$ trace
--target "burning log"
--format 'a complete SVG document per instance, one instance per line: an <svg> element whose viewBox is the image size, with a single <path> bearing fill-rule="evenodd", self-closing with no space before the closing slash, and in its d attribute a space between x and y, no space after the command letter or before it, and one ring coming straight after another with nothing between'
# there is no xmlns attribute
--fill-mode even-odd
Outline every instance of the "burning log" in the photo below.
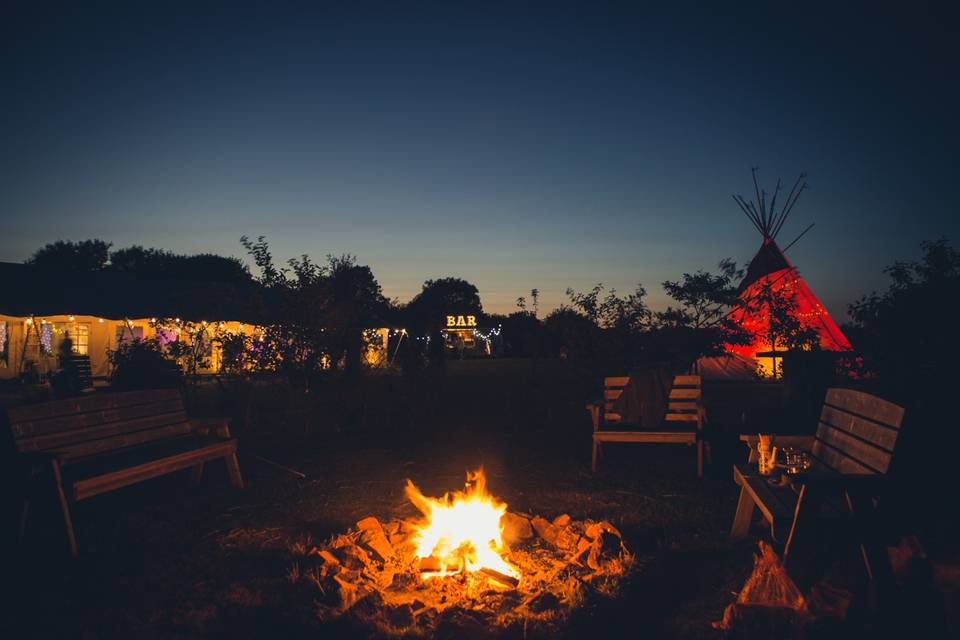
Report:
<svg viewBox="0 0 960 640"><path fill-rule="evenodd" d="M508 545L512 545L530 539L535 535L529 519L524 517L507 511L502 517L501 522L504 542Z"/></svg>
<svg viewBox="0 0 960 640"><path fill-rule="evenodd" d="M512 588L517 588L520 581L516 578L502 573L491 568L483 567L478 570L479 573L505 586Z"/></svg>
<svg viewBox="0 0 960 640"><path fill-rule="evenodd" d="M443 561L433 556L429 556L420 559L419 569L421 573L429 573L440 572L455 573L463 570L463 559L458 557L450 561Z"/></svg>
<svg viewBox="0 0 960 640"><path fill-rule="evenodd" d="M371 516L358 521L355 528L306 553L296 552L297 572L291 572L293 584L304 584L321 591L314 610L325 621L347 615L370 626L376 636L435 636L462 637L466 635L497 636L507 629L531 629L534 635L555 636L559 625L591 593L614 594L633 557L624 548L619 532L607 522L575 520L565 513L552 521L508 512L505 505L486 492L482 475L473 473L466 491L449 493L440 498L426 497L410 483L406 493L424 516L420 520L382 522Z"/></svg>
<svg viewBox="0 0 960 640"><path fill-rule="evenodd" d="M531 523L538 535L552 545L556 543L558 533L558 529L552 523L541 517L536 517L532 519Z"/></svg>

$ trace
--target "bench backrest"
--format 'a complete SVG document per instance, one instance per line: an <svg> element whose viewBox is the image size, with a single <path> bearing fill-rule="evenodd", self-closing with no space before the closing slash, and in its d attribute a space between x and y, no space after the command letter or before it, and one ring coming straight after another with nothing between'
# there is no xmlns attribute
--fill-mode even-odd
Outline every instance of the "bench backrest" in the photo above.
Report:
<svg viewBox="0 0 960 640"><path fill-rule="evenodd" d="M702 427L702 416L701 377L697 375L674 375L672 387L669 394L667 412L665 417L666 421L680 421L695 422ZM622 421L622 416L614 411L614 405L622 393L629 380L629 376L614 376L604 378L603 409L603 421L608 422L618 422Z"/></svg>
<svg viewBox="0 0 960 640"><path fill-rule="evenodd" d="M695 422L698 428L702 428L704 415L702 400L701 377L697 375L679 375L674 377L673 384L669 395L667 412L664 419L669 422Z"/></svg>
<svg viewBox="0 0 960 640"><path fill-rule="evenodd" d="M87 458L96 455L160 440L183 436L191 431L179 391L172 389L101 394L11 408L6 411L17 451L22 453L41 452L56 452L66 462Z"/></svg>
<svg viewBox="0 0 960 640"><path fill-rule="evenodd" d="M622 418L620 414L613 411L614 405L622 393L629 380L629 376L613 376L604 378L603 403L603 421L608 422L620 422Z"/></svg>
<svg viewBox="0 0 960 640"><path fill-rule="evenodd" d="M821 462L838 472L860 474L885 474L889 467L904 414L902 407L868 394L854 390L833 388L827 391L814 443L810 452Z"/></svg>

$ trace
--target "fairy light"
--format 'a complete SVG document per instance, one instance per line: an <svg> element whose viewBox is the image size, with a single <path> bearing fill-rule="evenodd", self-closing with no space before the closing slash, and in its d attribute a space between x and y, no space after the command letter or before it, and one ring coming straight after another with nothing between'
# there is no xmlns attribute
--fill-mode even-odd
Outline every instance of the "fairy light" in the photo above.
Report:
<svg viewBox="0 0 960 640"><path fill-rule="evenodd" d="M53 352L52 345L52 335L51 326L47 325L43 320L40 333L40 341L42 352L49 354Z"/></svg>

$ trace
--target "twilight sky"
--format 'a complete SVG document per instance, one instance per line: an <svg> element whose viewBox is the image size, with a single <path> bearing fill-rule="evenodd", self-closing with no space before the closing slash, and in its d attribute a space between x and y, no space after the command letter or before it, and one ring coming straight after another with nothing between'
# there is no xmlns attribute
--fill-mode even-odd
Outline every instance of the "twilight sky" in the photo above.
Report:
<svg viewBox="0 0 960 640"><path fill-rule="evenodd" d="M915 258L921 241L945 235L958 242L956 202L960 59L956 16L908 2L898 9L787 3L674 3L651 10L636 3L495 2L381 3L140 3L37 3L24 0L4 3L0 18L0 261L21 261L46 241L100 237L120 247L132 244L243 256L238 237L267 235L277 257L352 253L372 268L387 295L407 301L428 277L461 276L478 285L487 311L510 312L516 297L539 287L544 310L560 304L568 286L584 290L601 281L624 292L642 281L655 308L666 304L659 282L731 257L744 263L754 255L761 239L729 196L752 196L750 166L758 166L767 189L806 170L810 185L780 236L784 245L812 221L817 225L788 254L829 309L843 319L847 302L885 283L881 269L895 259Z"/></svg>

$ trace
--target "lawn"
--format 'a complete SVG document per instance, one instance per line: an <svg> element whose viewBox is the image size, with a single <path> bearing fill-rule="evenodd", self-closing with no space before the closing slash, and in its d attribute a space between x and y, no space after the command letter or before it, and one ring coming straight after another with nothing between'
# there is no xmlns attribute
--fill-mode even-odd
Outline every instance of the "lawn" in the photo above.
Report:
<svg viewBox="0 0 960 640"><path fill-rule="evenodd" d="M484 465L491 491L514 510L551 517L566 513L577 519L607 519L620 529L637 562L618 598L591 600L566 626L569 638L602 633L604 637L718 637L709 622L717 620L750 571L753 541L731 546L726 536L737 499L728 464L744 455L733 440L737 427L715 423L714 461L701 481L695 480L693 449L666 445L609 445L598 474L589 471L590 425L584 404L594 391L593 378L563 361L501 361L450 362L445 374L422 379L409 388L398 376L377 380L363 398L361 414L333 411L341 390L327 389L331 419L284 425L281 408L256 400L250 423L241 430L241 464L247 485L241 492L228 487L225 470L213 463L199 488L190 487L184 475L169 476L78 504L74 514L82 557L69 561L59 521L50 504L33 519L27 546L14 559L16 590L10 624L29 636L86 638L313 637L363 634L347 623L323 627L314 616L309 595L292 587L287 579L294 544L322 541L372 514L383 520L415 516L416 511L403 495L404 480L410 477L429 496L462 487L465 470Z"/></svg>

